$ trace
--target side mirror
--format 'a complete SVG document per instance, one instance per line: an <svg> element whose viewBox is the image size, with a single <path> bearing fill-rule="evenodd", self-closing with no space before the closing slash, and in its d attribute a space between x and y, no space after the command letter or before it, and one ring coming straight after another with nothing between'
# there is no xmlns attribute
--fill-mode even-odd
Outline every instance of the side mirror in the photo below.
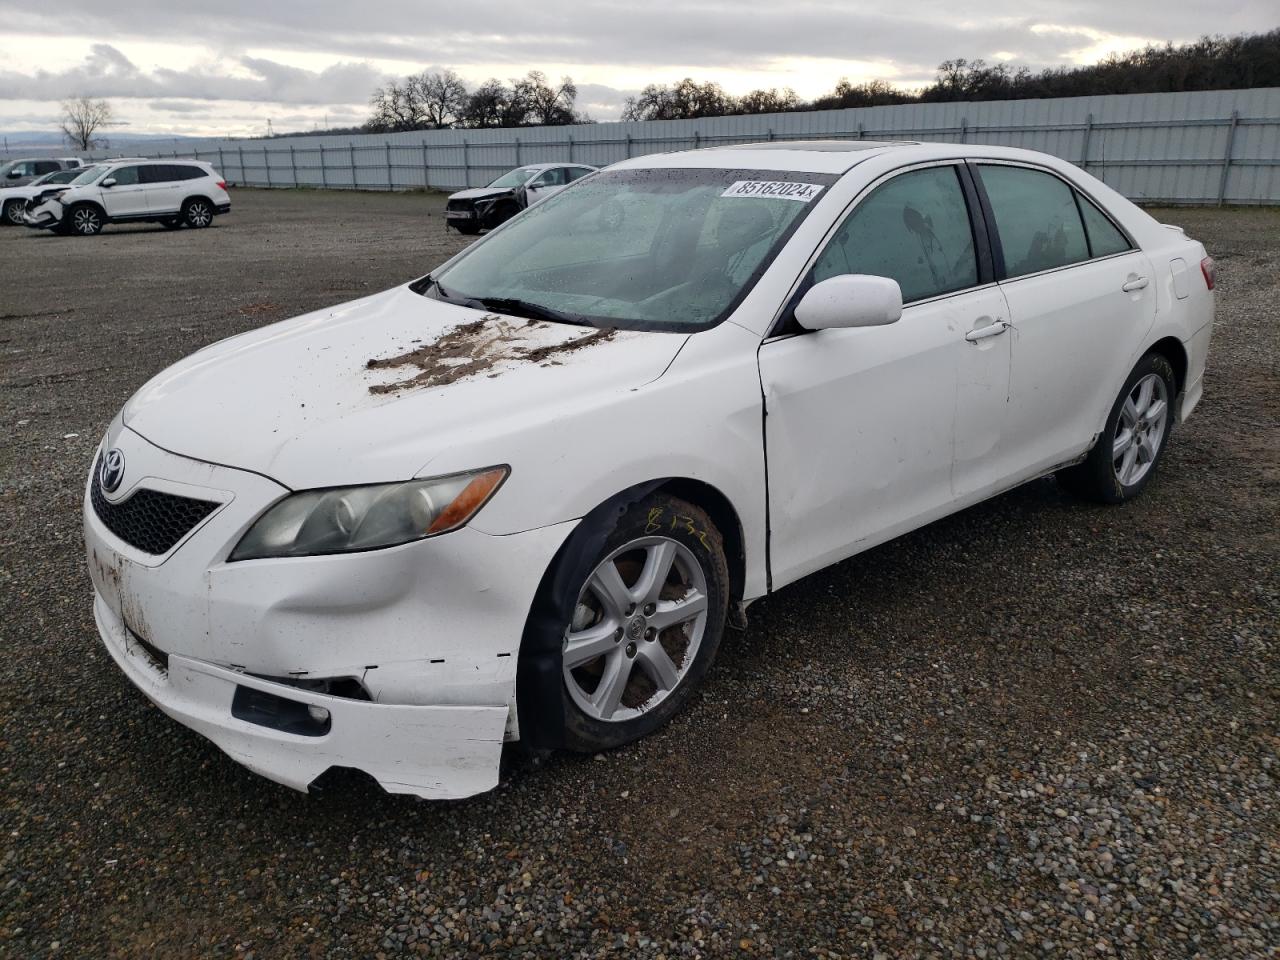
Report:
<svg viewBox="0 0 1280 960"><path fill-rule="evenodd" d="M796 321L808 330L877 326L894 323L901 317L903 308L901 290L897 281L885 277L856 274L831 277L816 284L806 292L794 311Z"/></svg>
<svg viewBox="0 0 1280 960"><path fill-rule="evenodd" d="M19 178L23 175L21 171L17 169L8 171L7 177L11 179L15 179Z"/></svg>
<svg viewBox="0 0 1280 960"><path fill-rule="evenodd" d="M104 188L108 188L112 187L117 184L117 180L113 177L109 177L102 181L103 182L99 185Z"/></svg>

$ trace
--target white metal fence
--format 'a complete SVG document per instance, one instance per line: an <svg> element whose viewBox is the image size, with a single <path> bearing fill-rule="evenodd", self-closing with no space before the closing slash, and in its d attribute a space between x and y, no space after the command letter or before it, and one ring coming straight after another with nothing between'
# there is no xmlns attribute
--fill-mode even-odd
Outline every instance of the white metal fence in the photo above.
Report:
<svg viewBox="0 0 1280 960"><path fill-rule="evenodd" d="M263 140L217 140L128 146L128 153L145 156L192 157L212 162L230 183L255 186L347 188L385 190L480 186L521 162L570 161L602 166L633 156L724 144L810 138L915 139L1024 147L1050 153L1082 166L1130 198L1144 202L1280 204L1280 88L1263 89L970 103L944 103L685 120L490 130L447 130L348 137L317 136Z"/></svg>

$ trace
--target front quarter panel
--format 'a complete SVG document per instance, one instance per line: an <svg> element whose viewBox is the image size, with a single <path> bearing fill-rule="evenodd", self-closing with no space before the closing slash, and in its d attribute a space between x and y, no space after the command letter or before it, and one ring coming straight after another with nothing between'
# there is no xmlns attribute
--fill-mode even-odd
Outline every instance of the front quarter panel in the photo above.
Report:
<svg viewBox="0 0 1280 960"><path fill-rule="evenodd" d="M583 399L581 406L545 420L525 421L518 413L476 436L460 431L446 449L423 468L422 475L441 475L486 463L505 462L511 466L511 476L491 502L477 516L471 526L488 534L509 534L581 517L616 493L657 478L689 478L713 486L733 504L743 528L746 562L746 598L765 593L764 461L761 434L761 401L756 356L758 337L728 322L691 336L663 376L638 388Z"/></svg>

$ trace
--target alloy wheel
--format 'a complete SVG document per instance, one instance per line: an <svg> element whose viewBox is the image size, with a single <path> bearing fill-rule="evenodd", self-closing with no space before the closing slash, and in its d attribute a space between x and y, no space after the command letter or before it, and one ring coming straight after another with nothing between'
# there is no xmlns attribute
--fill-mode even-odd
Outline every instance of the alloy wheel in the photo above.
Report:
<svg viewBox="0 0 1280 960"><path fill-rule="evenodd" d="M187 222L194 227L204 227L208 226L212 219L212 215L208 205L202 202L194 202L188 207Z"/></svg>
<svg viewBox="0 0 1280 960"><path fill-rule="evenodd" d="M101 229L101 221L98 213L89 207L75 210L73 220L75 231L83 235L94 235Z"/></svg>
<svg viewBox="0 0 1280 960"><path fill-rule="evenodd" d="M1112 455L1113 469L1117 480L1126 487L1135 485L1150 471L1164 441L1167 430L1169 413L1168 390L1165 380L1157 374L1148 374L1136 383L1126 398L1121 410L1113 440Z"/></svg>
<svg viewBox="0 0 1280 960"><path fill-rule="evenodd" d="M681 543L664 536L636 538L615 550L595 567L581 590L562 647L563 677L568 691L584 714L606 722L624 722L651 710L678 687L694 663L706 629L708 610L707 576L693 553Z"/></svg>
<svg viewBox="0 0 1280 960"><path fill-rule="evenodd" d="M19 225L23 224L23 216L24 212L21 204L17 202L10 202L5 207L4 213L6 218L10 224Z"/></svg>

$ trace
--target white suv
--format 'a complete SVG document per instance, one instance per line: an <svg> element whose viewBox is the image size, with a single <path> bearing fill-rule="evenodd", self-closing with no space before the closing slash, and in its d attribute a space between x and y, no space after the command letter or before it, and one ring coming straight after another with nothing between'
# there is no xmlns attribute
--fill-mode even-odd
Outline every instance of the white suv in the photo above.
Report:
<svg viewBox="0 0 1280 960"><path fill-rule="evenodd" d="M84 235L97 234L108 223L145 221L158 222L168 228L186 227L199 228L210 226L215 215L230 212L230 201L225 182L210 164L201 161L131 160L107 162L93 167L71 183L66 191L27 211L25 221L28 226Z"/></svg>

